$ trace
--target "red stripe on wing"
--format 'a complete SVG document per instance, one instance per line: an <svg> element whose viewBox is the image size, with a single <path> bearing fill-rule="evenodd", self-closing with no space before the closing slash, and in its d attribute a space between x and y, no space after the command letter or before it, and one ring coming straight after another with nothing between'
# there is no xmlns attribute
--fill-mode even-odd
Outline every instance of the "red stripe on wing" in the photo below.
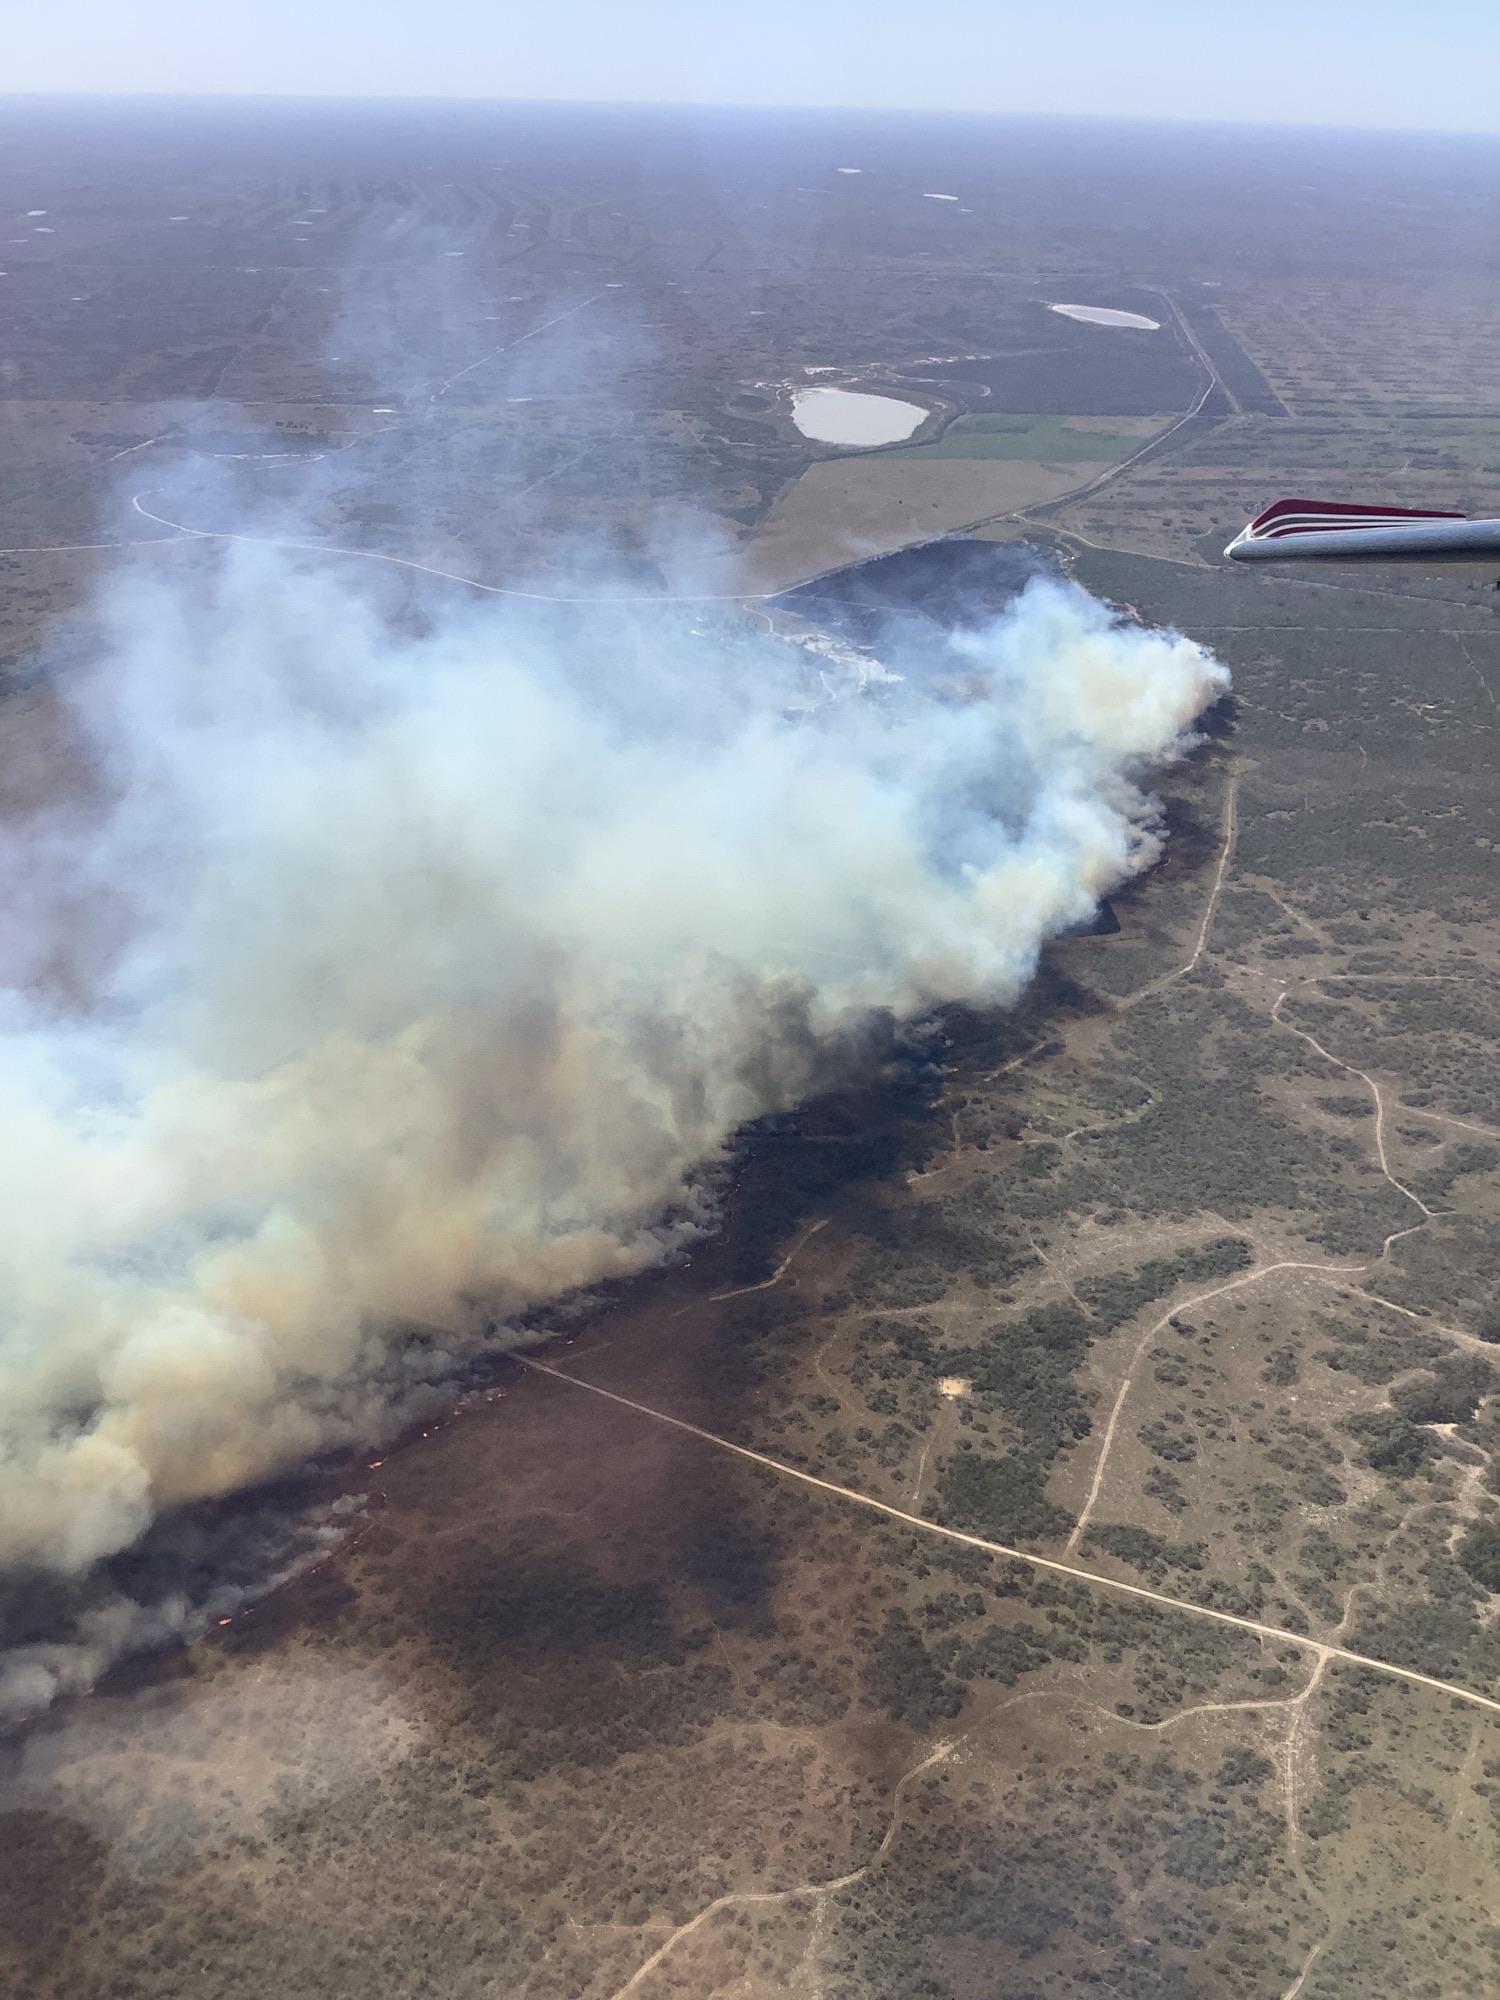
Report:
<svg viewBox="0 0 1500 2000"><path fill-rule="evenodd" d="M1467 518L1460 512L1294 499L1283 499L1267 508L1252 521L1246 532L1253 537L1276 531L1279 522L1281 533L1320 532L1346 527L1371 527L1388 521L1394 523L1425 520L1461 520Z"/></svg>

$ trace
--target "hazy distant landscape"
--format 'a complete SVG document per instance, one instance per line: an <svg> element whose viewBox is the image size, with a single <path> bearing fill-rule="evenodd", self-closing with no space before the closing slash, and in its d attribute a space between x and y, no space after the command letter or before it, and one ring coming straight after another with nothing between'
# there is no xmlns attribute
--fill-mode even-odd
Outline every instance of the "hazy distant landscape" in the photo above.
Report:
<svg viewBox="0 0 1500 2000"><path fill-rule="evenodd" d="M266 1491L183 1506L85 1581L19 1569L0 1586L0 1648L60 1641L105 1589L193 1600L192 1640L135 1650L0 1739L0 1971L16 1994L140 2000L379 1994L550 2000L988 2000L1099 1994L1277 2000L1480 1994L1500 1984L1500 1410L1492 1351L1500 1341L1500 888L1500 620L1489 578L1248 573L1221 562L1229 534L1282 493L1500 513L1500 238L1493 227L1500 147L1490 141L888 115L11 100L0 139L0 806L13 829L58 798L87 813L103 780L70 709L100 579L207 576L234 537L357 579L403 638L512 593L552 636L626 594L660 600L662 642L729 672L773 643L819 700L994 618L1038 571L1073 577L1137 632L1178 630L1232 670L1188 755L1161 772L1162 858L1111 897L1119 928L1057 937L1016 1006L931 1009L733 1138L713 1177L718 1224L536 1322L540 1369L475 1350L393 1443L371 1430ZM869 451L804 436L793 399L838 388L919 406L916 429ZM69 1004L94 974L93 910L46 979ZM1058 303L1153 322L1093 323Z"/></svg>

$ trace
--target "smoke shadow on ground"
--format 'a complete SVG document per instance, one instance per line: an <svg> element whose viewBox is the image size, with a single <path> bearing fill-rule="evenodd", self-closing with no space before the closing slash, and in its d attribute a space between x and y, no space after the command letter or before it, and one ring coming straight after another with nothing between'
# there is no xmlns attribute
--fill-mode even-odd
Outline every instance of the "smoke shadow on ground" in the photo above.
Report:
<svg viewBox="0 0 1500 2000"><path fill-rule="evenodd" d="M414 1480L436 1526L408 1592L393 1592L452 1682L457 1702L494 1740L497 1781L532 1781L692 1738L727 1713L835 1718L848 1699L829 1682L825 1647L783 1625L791 1571L815 1554L801 1527L788 1534L785 1491L691 1436L548 1379L526 1374L495 1419L488 1448L505 1451L504 1492L476 1522L456 1522L489 1426L455 1426L436 1456L413 1455L399 1476ZM1003 1060L1107 1004L1049 959L1016 1010L947 1009L920 1049L865 1080L740 1135L721 1235L694 1255L691 1269L650 1275L623 1288L544 1352L552 1364L721 1436L765 1444L766 1392L827 1329L820 1289L741 1278L741 1297L716 1297L739 1271L773 1272L813 1219L828 1219L835 1235L878 1236L889 1194L949 1139L937 1092L940 1052L962 1067ZM776 1639L782 1675L764 1691L738 1685L731 1655L734 1634ZM397 1496L389 1522L416 1562L421 1533Z"/></svg>
<svg viewBox="0 0 1500 2000"><path fill-rule="evenodd" d="M1220 745L1228 742L1237 731L1241 705L1239 699L1231 690L1224 693L1204 710L1195 724L1195 732L1211 744Z"/></svg>
<svg viewBox="0 0 1500 2000"><path fill-rule="evenodd" d="M338 1632L360 1651L360 1593L337 1560L328 1524L340 1506L347 1511L338 1532L365 1535L384 1501L358 1451L335 1453L299 1474L163 1515L138 1544L77 1581L44 1575L9 1581L3 1596L9 1644L70 1644L91 1608L130 1606L152 1630L99 1674L94 1691L106 1701L196 1677L194 1641L223 1621L216 1642L234 1654L269 1655L297 1637ZM757 1121L736 1137L723 1175L721 1227L694 1252L691 1279L696 1293L763 1282L809 1218L874 1193L925 1162L933 1142L942 1037L936 1026L898 1031L888 1020L873 1024L856 1051L845 1051L845 1080L790 1113ZM641 1607L613 1600L587 1564L567 1564L574 1582L559 1593L525 1556L469 1579L458 1591L463 1602L491 1600L494 1616L479 1616L474 1642L483 1674L507 1649L495 1637L507 1604L518 1627L534 1625L550 1658L588 1651L599 1630L624 1629ZM652 1325L673 1308L675 1274L654 1270L552 1305L495 1332L496 1344L471 1358L450 1393L483 1397L520 1378L506 1345L516 1336L609 1339L615 1323ZM673 1525L670 1575L697 1578L719 1624L757 1616L769 1590L770 1562L754 1534L702 1480L693 1482L698 1504ZM699 1352L698 1398L711 1425L741 1429L741 1396L754 1378L753 1345L733 1323L717 1320L707 1344L671 1334ZM418 1421L386 1449L381 1465L397 1463L440 1432L436 1420ZM437 1593L434 1617L450 1648L461 1650L459 1629Z"/></svg>
<svg viewBox="0 0 1500 2000"><path fill-rule="evenodd" d="M370 1643L369 1585L409 1640L422 1646L459 1714L484 1717L497 1781L530 1781L693 1735L732 1699L721 1643L725 1633L769 1634L786 1550L754 1476L688 1436L521 1370L497 1355L489 1379L513 1384L503 1403L479 1402L473 1415L386 1458L389 1504L360 1549L363 1583L340 1642L357 1653ZM812 1218L858 1219L936 1145L940 1034L933 1029L893 1040L871 1072L738 1136L724 1197L723 1229L683 1269L647 1274L581 1306L545 1354L724 1436L750 1435L753 1392L811 1332L779 1287L725 1303L714 1297L726 1285L760 1286ZM237 1624L227 1643L238 1649L262 1621L320 1644L317 1591L301 1580ZM478 1467L502 1454L503 1483Z"/></svg>
<svg viewBox="0 0 1500 2000"><path fill-rule="evenodd" d="M1142 909L1154 886L1165 882L1196 880L1205 869L1212 870L1223 841L1222 825L1204 818L1197 804L1177 794L1163 801L1163 823L1166 837L1159 859L1139 877L1120 886L1112 893L1111 902L1122 928L1128 928L1133 916Z"/></svg>
<svg viewBox="0 0 1500 2000"><path fill-rule="evenodd" d="M769 1278L797 1229L832 1202L869 1183L892 1183L903 1169L921 1168L929 1154L932 1120L940 1088L940 1037L934 1027L894 1045L873 1079L814 1099L793 1113L760 1121L743 1134L725 1204L724 1227L694 1258L701 1277L743 1286Z"/></svg>
<svg viewBox="0 0 1500 2000"><path fill-rule="evenodd" d="M965 625L976 626L999 615L1034 577L1061 575L1059 567L1043 550L1024 542L995 543L957 535L858 563L782 594L774 601L778 607L815 620L821 628L852 644L888 646L915 652L937 632L945 636Z"/></svg>

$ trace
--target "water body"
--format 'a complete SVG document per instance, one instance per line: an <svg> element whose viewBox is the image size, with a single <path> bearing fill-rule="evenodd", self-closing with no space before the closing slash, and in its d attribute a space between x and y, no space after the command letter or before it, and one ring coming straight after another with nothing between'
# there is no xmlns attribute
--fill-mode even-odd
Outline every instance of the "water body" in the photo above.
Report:
<svg viewBox="0 0 1500 2000"><path fill-rule="evenodd" d="M1049 310L1075 320L1103 326L1134 328L1142 330L1160 330L1161 322L1144 315L1116 309L1068 303L1049 303Z"/></svg>
<svg viewBox="0 0 1500 2000"><path fill-rule="evenodd" d="M892 397L833 388L814 388L795 392L793 399L793 421L804 436L820 442L858 446L874 446L903 441L915 431L929 412L922 406Z"/></svg>

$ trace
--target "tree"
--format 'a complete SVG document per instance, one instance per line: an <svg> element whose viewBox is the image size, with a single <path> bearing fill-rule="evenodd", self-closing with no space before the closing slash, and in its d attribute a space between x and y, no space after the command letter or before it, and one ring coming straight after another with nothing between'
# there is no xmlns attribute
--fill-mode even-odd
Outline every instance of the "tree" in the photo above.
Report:
<svg viewBox="0 0 1500 2000"><path fill-rule="evenodd" d="M1468 1530L1459 1543L1457 1553L1459 1562L1472 1578L1487 1592L1500 1592L1500 1526L1493 1523L1480 1523Z"/></svg>
<svg viewBox="0 0 1500 2000"><path fill-rule="evenodd" d="M1392 1395L1392 1403L1411 1423L1455 1423L1468 1421L1492 1386L1493 1370L1490 1363L1482 1356L1461 1356L1440 1362L1435 1370L1397 1388Z"/></svg>

